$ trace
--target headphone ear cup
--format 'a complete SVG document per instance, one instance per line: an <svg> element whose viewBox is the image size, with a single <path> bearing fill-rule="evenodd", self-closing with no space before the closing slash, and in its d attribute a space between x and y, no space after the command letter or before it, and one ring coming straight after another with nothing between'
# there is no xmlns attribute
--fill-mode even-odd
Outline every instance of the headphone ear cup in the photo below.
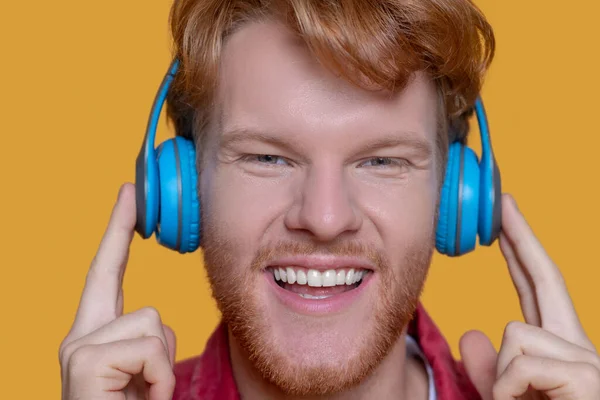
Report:
<svg viewBox="0 0 600 400"><path fill-rule="evenodd" d="M480 244L489 246L500 236L502 215L501 210L501 196L502 192L500 172L492 153L487 157L483 157L480 163L480 199L479 224L478 229L480 240Z"/></svg>
<svg viewBox="0 0 600 400"><path fill-rule="evenodd" d="M491 147L487 120L481 99L478 99L475 107L480 129L482 144L482 158L480 163L475 152L470 148L458 142L450 144L445 177L440 195L439 213L436 234L436 249L442 254L450 256L459 256L474 250L479 235L481 245L491 245L499 236L501 229L501 182L499 169L494 157Z"/></svg>
<svg viewBox="0 0 600 400"><path fill-rule="evenodd" d="M157 160L159 168L159 188L160 204L157 230L156 234L157 240L161 245L173 250L178 250L178 226L179 220L178 209L179 189L180 181L178 178L178 164L174 141L170 139L159 145L157 149Z"/></svg>
<svg viewBox="0 0 600 400"><path fill-rule="evenodd" d="M160 189L160 204L157 240L161 245L183 253L195 251L199 245L199 219L200 211L197 193L197 176L195 164L195 149L192 141L179 137L163 142L159 147L157 156L159 169Z"/></svg>
<svg viewBox="0 0 600 400"><path fill-rule="evenodd" d="M182 219L182 233L180 253L194 252L200 246L200 223L201 208L198 193L198 175L196 165L196 154L195 145L192 141L179 137L175 138L180 151L180 159L182 175L182 210L183 214Z"/></svg>
<svg viewBox="0 0 600 400"><path fill-rule="evenodd" d="M148 153L142 151L136 160L136 180L135 184L136 192L136 225L135 230L145 239L150 238L157 228L160 203L159 192L159 186L158 165L154 149L149 149Z"/></svg>
<svg viewBox="0 0 600 400"><path fill-rule="evenodd" d="M461 143L455 142L450 145L447 159L445 175L440 195L439 210L438 220L436 230L436 248L439 253L446 255L451 255L455 247L456 233L456 223L458 203L458 188L460 160L460 156L462 145Z"/></svg>
<svg viewBox="0 0 600 400"><path fill-rule="evenodd" d="M480 172L477 155L471 148L464 146L462 149L462 159L460 165L461 174L459 178L458 201L458 211L456 237L458 241L457 249L454 255L463 255L475 249L477 239L480 207Z"/></svg>

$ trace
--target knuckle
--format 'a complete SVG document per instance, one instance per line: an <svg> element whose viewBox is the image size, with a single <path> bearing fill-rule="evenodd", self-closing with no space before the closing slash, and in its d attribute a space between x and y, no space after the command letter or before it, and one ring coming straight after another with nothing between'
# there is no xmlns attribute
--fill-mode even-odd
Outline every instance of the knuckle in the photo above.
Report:
<svg viewBox="0 0 600 400"><path fill-rule="evenodd" d="M84 374L91 369L94 364L94 360L98 358L92 346L83 346L74 350L67 362L67 369L70 376L73 377L79 376Z"/></svg>
<svg viewBox="0 0 600 400"><path fill-rule="evenodd" d="M518 355L512 359L507 368L507 372L512 375L516 374L520 374L527 370L527 357L523 355Z"/></svg>
<svg viewBox="0 0 600 400"><path fill-rule="evenodd" d="M145 345L148 349L149 352L153 354L160 354L165 353L166 350L162 341L159 337L155 336L149 336L145 338L144 337Z"/></svg>
<svg viewBox="0 0 600 400"><path fill-rule="evenodd" d="M156 308L152 307L144 307L138 311L139 315L150 325L160 323L161 319L160 314Z"/></svg>
<svg viewBox="0 0 600 400"><path fill-rule="evenodd" d="M505 393L502 383L503 382L497 381L493 384L492 389L492 395L493 399L501 399L506 398L504 391Z"/></svg>
<svg viewBox="0 0 600 400"><path fill-rule="evenodd" d="M68 363L71 357L77 346L74 342L71 342L63 341L60 346L59 349L59 360L61 364L61 365L66 366Z"/></svg>
<svg viewBox="0 0 600 400"><path fill-rule="evenodd" d="M504 332L504 340L517 340L523 336L526 329L525 323L518 321L510 321L506 326Z"/></svg>

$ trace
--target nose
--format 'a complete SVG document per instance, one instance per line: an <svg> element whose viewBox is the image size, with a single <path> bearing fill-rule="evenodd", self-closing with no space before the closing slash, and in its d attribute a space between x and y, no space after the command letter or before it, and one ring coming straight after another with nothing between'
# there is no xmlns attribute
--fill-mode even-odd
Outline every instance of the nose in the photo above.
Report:
<svg viewBox="0 0 600 400"><path fill-rule="evenodd" d="M362 220L354 202L347 178L341 168L333 167L326 167L318 168L314 165L309 171L300 186L300 190L296 200L286 215L285 220L286 227L291 230L309 232L315 240L326 242L333 240L345 233L358 231L362 224Z"/></svg>

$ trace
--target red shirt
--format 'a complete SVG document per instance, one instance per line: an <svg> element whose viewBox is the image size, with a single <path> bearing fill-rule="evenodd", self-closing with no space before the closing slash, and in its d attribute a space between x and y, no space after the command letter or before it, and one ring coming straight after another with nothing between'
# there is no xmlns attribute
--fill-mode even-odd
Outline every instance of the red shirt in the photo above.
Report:
<svg viewBox="0 0 600 400"><path fill-rule="evenodd" d="M220 324L207 343L204 353L200 356L177 363L175 367L176 385L173 400L241 400L234 380L230 361L226 325ZM449 346L434 323L420 304L409 328L409 334L416 339L433 370L434 378L438 400L480 400L481 398L468 378L461 363L453 359Z"/></svg>

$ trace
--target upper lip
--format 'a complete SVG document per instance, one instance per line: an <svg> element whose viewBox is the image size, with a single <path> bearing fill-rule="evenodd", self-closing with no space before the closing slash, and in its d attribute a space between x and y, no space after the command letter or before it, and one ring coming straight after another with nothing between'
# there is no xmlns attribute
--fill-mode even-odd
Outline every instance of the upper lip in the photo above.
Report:
<svg viewBox="0 0 600 400"><path fill-rule="evenodd" d="M349 269L358 269L375 270L375 267L373 263L363 258L351 257L343 257L328 255L308 255L306 256L293 256L277 258L267 263L267 267L302 267L307 269L311 269L323 271L342 268Z"/></svg>

